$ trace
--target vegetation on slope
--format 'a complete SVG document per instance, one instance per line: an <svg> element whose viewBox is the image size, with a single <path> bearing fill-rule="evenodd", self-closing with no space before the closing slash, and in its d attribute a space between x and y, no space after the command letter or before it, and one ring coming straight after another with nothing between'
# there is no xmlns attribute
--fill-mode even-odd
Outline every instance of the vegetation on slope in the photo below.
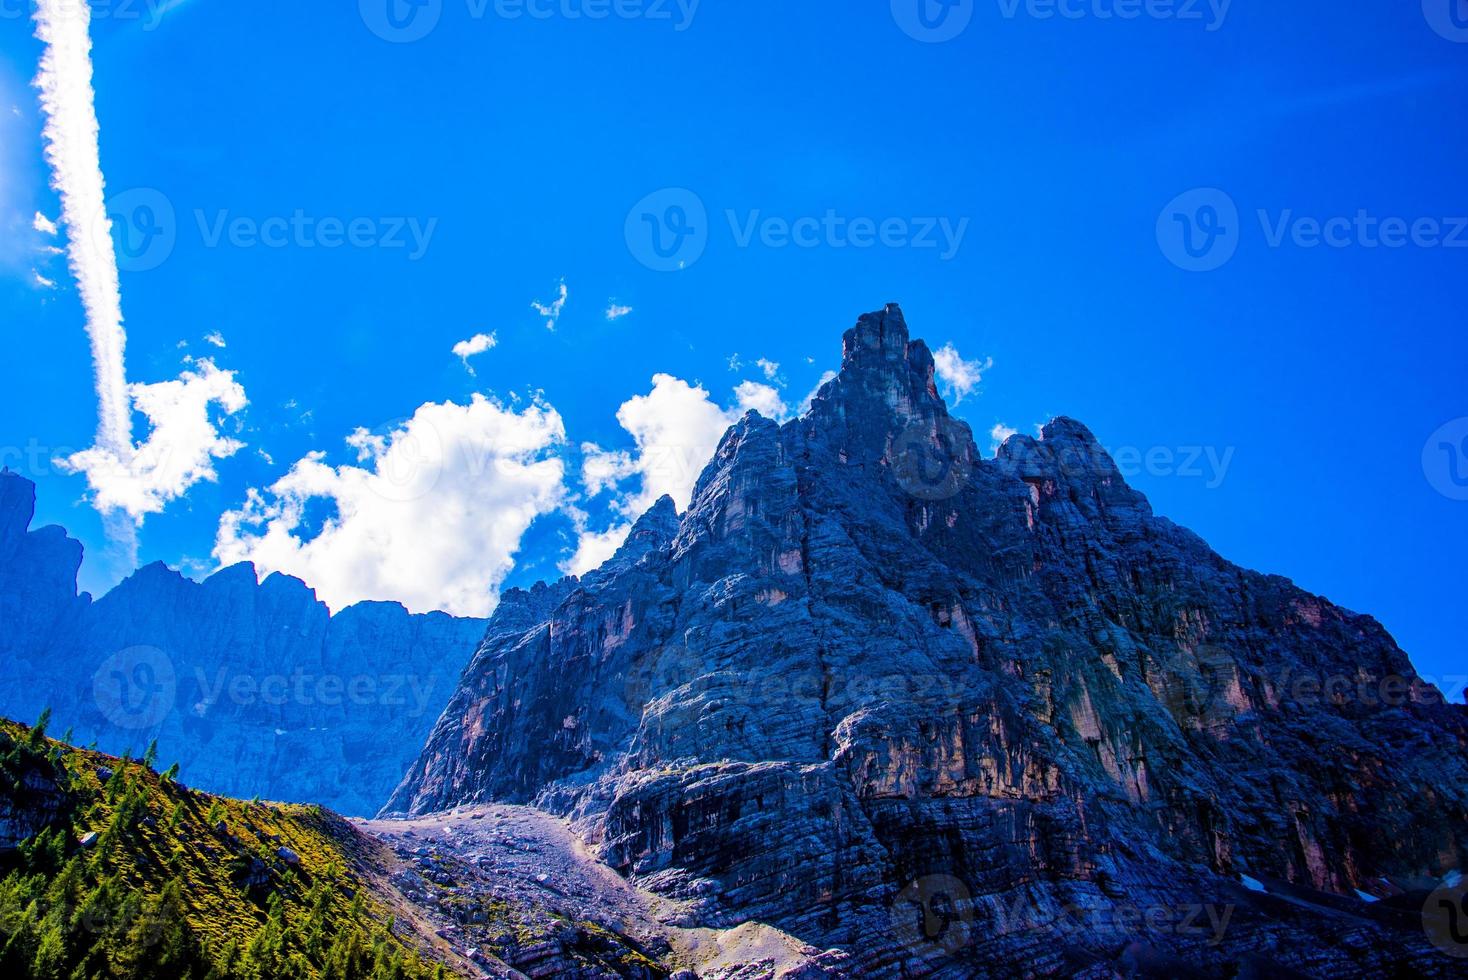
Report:
<svg viewBox="0 0 1468 980"><path fill-rule="evenodd" d="M0 721L0 934L0 975L61 980L168 977L195 980L415 980L450 976L442 965L428 962L393 927L386 906L362 879L373 843L321 808L230 800L194 791L176 782L176 768L158 774L151 749L141 760L115 759L47 739L44 718L33 728Z"/></svg>

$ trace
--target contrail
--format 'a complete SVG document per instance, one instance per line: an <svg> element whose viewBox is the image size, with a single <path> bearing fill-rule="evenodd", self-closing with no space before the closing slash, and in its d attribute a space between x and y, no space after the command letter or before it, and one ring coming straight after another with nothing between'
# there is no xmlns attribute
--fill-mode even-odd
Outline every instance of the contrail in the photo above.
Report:
<svg viewBox="0 0 1468 980"><path fill-rule="evenodd" d="M46 45L35 83L46 120L43 134L46 158L52 169L52 186L60 194L70 267L83 301L94 366L99 418L96 445L125 468L130 465L134 452L131 430L131 406L125 371L125 334L123 330L119 278L109 219L105 209L105 183L101 170L90 52L90 5L76 0L38 0L36 36ZM103 513L104 531L126 567L136 566L138 528L124 513Z"/></svg>
<svg viewBox="0 0 1468 980"><path fill-rule="evenodd" d="M118 272L109 219L105 211L104 177L101 171L90 52L90 5L74 0L38 0L36 36L46 45L35 83L46 119L44 130L45 154L52 171L52 186L60 195L70 266L84 304L94 366L99 409L98 447L111 453L126 465L133 453L129 396L124 365L125 334L123 329Z"/></svg>

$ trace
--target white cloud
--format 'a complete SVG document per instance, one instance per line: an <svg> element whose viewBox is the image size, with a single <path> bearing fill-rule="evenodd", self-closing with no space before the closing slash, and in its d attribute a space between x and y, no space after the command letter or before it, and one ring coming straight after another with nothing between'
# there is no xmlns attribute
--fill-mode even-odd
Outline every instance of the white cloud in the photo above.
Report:
<svg viewBox="0 0 1468 980"><path fill-rule="evenodd" d="M581 528L576 552L559 566L563 574L581 576L598 568L613 556L625 541L632 528L632 522L616 523L606 531L598 533Z"/></svg>
<svg viewBox="0 0 1468 980"><path fill-rule="evenodd" d="M1018 434L1018 430L1001 423L996 423L990 431L992 442L991 450L995 452L1011 437Z"/></svg>
<svg viewBox="0 0 1468 980"><path fill-rule="evenodd" d="M744 411L754 410L767 418L777 421L783 421L788 415L788 409L777 389L772 386L752 381L743 381L734 389L738 405Z"/></svg>
<svg viewBox="0 0 1468 980"><path fill-rule="evenodd" d="M220 331L213 331L203 338L205 342L217 348L224 349L228 346Z"/></svg>
<svg viewBox="0 0 1468 980"><path fill-rule="evenodd" d="M727 361L728 367L731 372L737 372L742 370L743 364L737 351L729 357Z"/></svg>
<svg viewBox="0 0 1468 980"><path fill-rule="evenodd" d="M91 343L99 408L98 453L123 460L132 453L129 395L124 366L125 335L123 330L118 273L106 212L93 89L88 15L71 0L39 0L36 13L36 35L45 45L35 83L46 120L43 132L46 156L52 171L52 184L60 193L62 223L66 225L70 266L86 311L86 327Z"/></svg>
<svg viewBox="0 0 1468 980"><path fill-rule="evenodd" d="M952 399L955 406L976 389L982 381L982 374L993 367L993 359L965 361L951 342L933 353L937 377L945 389L945 394Z"/></svg>
<svg viewBox="0 0 1468 980"><path fill-rule="evenodd" d="M34 215L33 226L34 230L53 237L58 234L58 229L55 223L42 213L38 211Z"/></svg>
<svg viewBox="0 0 1468 980"><path fill-rule="evenodd" d="M613 301L609 305L605 313L606 320L610 322L620 319L632 313L634 309L630 306L620 305Z"/></svg>
<svg viewBox="0 0 1468 980"><path fill-rule="evenodd" d="M33 271L33 281L36 286L46 289L56 289L56 283L37 272Z"/></svg>
<svg viewBox="0 0 1468 980"><path fill-rule="evenodd" d="M583 480L601 492L632 476L640 477L640 489L616 502L615 508L629 519L635 519L664 494L672 496L680 511L688 506L697 480L729 426L736 422L741 412L728 410L714 403L705 389L661 372L653 377L651 392L628 399L617 411L618 422L635 440L635 453L604 452L590 445L583 464Z"/></svg>
<svg viewBox="0 0 1468 980"><path fill-rule="evenodd" d="M475 373L468 359L493 349L497 344L497 337L495 333L485 334L481 333L455 344L452 349L452 353L461 359L466 370L471 374Z"/></svg>
<svg viewBox="0 0 1468 980"><path fill-rule="evenodd" d="M680 512L688 508L697 481L729 427L751 407L780 420L789 413L775 388L747 380L735 390L738 407L725 409L714 402L706 389L664 373L653 376L651 392L626 400L617 413L618 421L634 440L634 451L606 451L591 443L583 445L582 482L591 497L610 491L618 494L611 506L618 519L605 532L587 530L583 516L578 516L579 539L576 553L561 567L570 574L580 574L599 565L624 541L632 523L663 495L671 496ZM622 483L636 477L636 488L621 492Z"/></svg>
<svg viewBox="0 0 1468 980"><path fill-rule="evenodd" d="M538 313L546 318L546 329L554 331L568 298L568 289L563 278L558 283L558 297L549 303L543 303L539 301L533 301L531 305Z"/></svg>
<svg viewBox="0 0 1468 980"><path fill-rule="evenodd" d="M776 381L779 376L780 364L764 358L759 358L756 362L768 381Z"/></svg>
<svg viewBox="0 0 1468 980"><path fill-rule="evenodd" d="M58 462L67 470L85 474L96 508L104 514L123 512L138 526L146 515L161 512L167 503L182 496L196 482L217 480L213 461L233 456L244 444L220 433L221 418L241 412L247 405L246 393L232 371L218 369L210 359L194 361L176 380L129 385L127 391L133 409L147 417L151 431L146 441L121 455L99 444Z"/></svg>
<svg viewBox="0 0 1468 980"><path fill-rule="evenodd" d="M819 392L821 388L838 376L837 372L832 370L825 371L814 386L801 402L800 411L802 415L809 410L815 397Z"/></svg>
<svg viewBox="0 0 1468 980"><path fill-rule="evenodd" d="M330 466L321 452L310 453L265 491L251 489L242 508L222 515L213 556L223 565L252 560L263 575L277 570L304 579L333 610L363 600L396 600L416 612L440 610L459 615L488 616L531 521L563 505L565 462L554 453L566 438L562 420L552 407L536 403L519 412L476 394L469 404L422 404L410 419L377 433L359 429L348 438L360 465ZM313 536L306 509L312 504L331 512Z"/></svg>

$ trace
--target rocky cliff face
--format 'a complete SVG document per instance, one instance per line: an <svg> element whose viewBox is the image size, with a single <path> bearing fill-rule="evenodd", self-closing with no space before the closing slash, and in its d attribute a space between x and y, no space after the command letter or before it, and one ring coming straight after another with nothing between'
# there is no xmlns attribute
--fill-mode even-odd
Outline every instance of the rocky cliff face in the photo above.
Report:
<svg viewBox="0 0 1468 980"><path fill-rule="evenodd" d="M779 426L752 413L728 432L681 519L667 500L645 515L620 555L589 577L507 597L427 744L387 809L421 814L478 801L528 802L567 816L601 858L639 885L675 900L683 924L727 927L754 920L853 956L864 976L972 976L982 971L1108 975L1131 972L1370 974L1408 957L1426 974L1455 965L1431 946L1417 916L1394 910L1461 863L1468 834L1464 713L1417 678L1407 658L1378 624L1277 579L1232 566L1193 534L1153 515L1084 425L1058 418L1036 439L1016 435L988 460L937 395L931 354L892 305L845 333L843 367L801 419Z"/></svg>
<svg viewBox="0 0 1468 980"><path fill-rule="evenodd" d="M260 582L249 564L225 569L198 584L159 564L144 567L97 602L75 590L82 549L57 526L28 531L34 508L34 485L10 472L0 475L0 715L34 719L46 705L54 708L53 730L72 729L74 741L117 753L141 750L156 737L164 766L177 759L186 782L225 795L323 803L345 813L374 813L396 785L454 688L460 670L483 633L484 621L437 614L414 616L395 603L364 603L332 615L302 581L275 574Z"/></svg>

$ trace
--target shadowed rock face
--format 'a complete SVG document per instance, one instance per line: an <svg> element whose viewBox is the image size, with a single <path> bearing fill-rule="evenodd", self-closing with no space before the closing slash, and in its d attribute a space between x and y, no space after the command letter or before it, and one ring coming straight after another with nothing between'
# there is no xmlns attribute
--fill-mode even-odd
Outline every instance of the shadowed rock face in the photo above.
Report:
<svg viewBox="0 0 1468 980"><path fill-rule="evenodd" d="M240 797L323 803L346 813L373 813L394 788L454 687L468 653L483 633L484 621L436 614L414 616L395 603L362 603L333 615L300 580L276 574L259 583L252 565L234 565L197 584L160 564L145 566L98 601L76 593L82 546L57 526L28 531L35 505L34 485L11 472L0 473L0 715L32 720L48 705L54 709L53 731L70 728L79 745L96 740L105 751L139 753L156 737L161 765L181 762L181 778L200 788Z"/></svg>
<svg viewBox="0 0 1468 980"><path fill-rule="evenodd" d="M845 333L843 368L801 419L779 426L751 413L727 433L681 520L664 500L644 517L621 554L589 577L507 597L435 730L387 809L424 813L471 801L531 802L568 816L608 864L658 892L693 902L691 919L714 926L766 921L820 946L851 950L868 976L970 976L983 967L1023 973L1269 969L1350 975L1411 957L1428 973L1455 965L1429 947L1415 918L1401 929L1353 898L1299 903L1241 888L1239 875L1345 895L1419 888L1459 864L1468 834L1464 714L1418 681L1407 658L1376 621L1224 560L1194 535L1154 515L1084 425L1058 418L1036 439L1015 435L989 460L936 393L932 355L892 305ZM1385 706L1373 695L1389 677L1400 702Z"/></svg>

